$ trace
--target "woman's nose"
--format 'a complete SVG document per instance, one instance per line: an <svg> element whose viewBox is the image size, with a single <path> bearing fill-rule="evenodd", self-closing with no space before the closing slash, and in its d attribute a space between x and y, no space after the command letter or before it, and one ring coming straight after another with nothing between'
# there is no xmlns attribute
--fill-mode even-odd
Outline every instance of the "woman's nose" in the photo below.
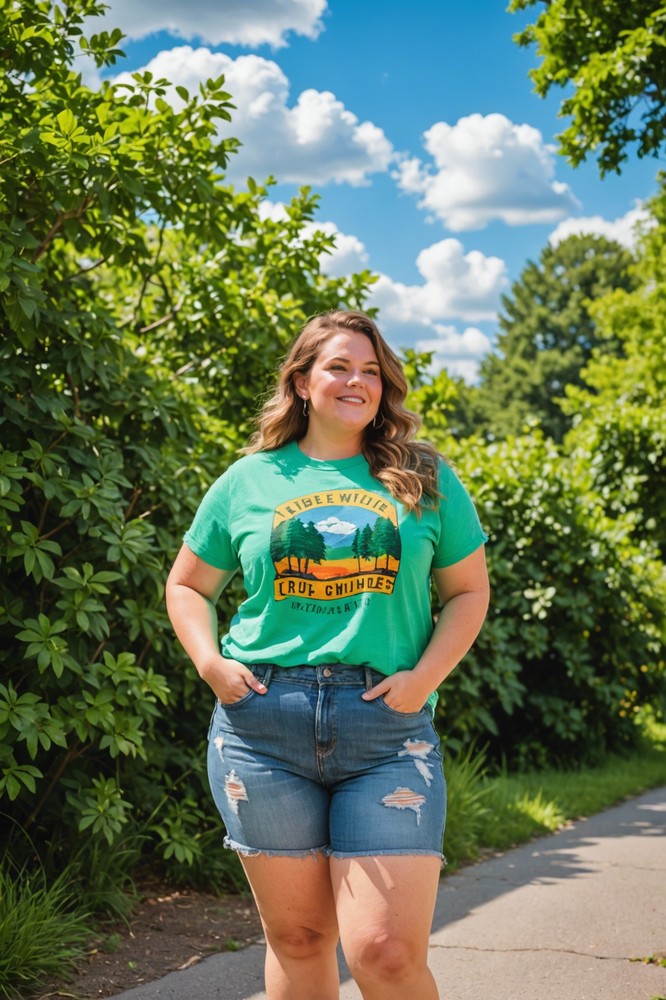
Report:
<svg viewBox="0 0 666 1000"><path fill-rule="evenodd" d="M350 384L354 383L359 385L363 384L362 376L358 373L351 373L348 379L348 383Z"/></svg>

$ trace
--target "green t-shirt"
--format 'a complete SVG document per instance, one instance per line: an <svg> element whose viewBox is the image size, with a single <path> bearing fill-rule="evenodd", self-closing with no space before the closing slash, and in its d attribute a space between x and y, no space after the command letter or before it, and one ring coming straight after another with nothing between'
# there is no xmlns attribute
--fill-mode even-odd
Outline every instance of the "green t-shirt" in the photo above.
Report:
<svg viewBox="0 0 666 1000"><path fill-rule="evenodd" d="M222 654L245 663L274 663L282 667L335 662L369 666L386 675L414 666L431 637L430 572L462 560L487 540L469 496L451 468L441 463L439 510L424 509L420 518L405 509L371 473L363 455L336 461L317 461L303 454L295 442L276 450L251 454L234 463L208 490L183 541L205 562L219 569L242 571L247 594L222 639Z"/></svg>

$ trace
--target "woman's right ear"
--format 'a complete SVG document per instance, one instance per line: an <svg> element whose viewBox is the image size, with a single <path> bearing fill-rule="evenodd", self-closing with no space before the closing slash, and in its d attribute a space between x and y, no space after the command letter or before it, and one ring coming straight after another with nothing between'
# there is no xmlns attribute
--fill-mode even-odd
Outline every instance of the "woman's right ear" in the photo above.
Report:
<svg viewBox="0 0 666 1000"><path fill-rule="evenodd" d="M294 376L293 381L296 392L299 397L304 400L308 398L307 387L307 379L305 375L301 373L296 373Z"/></svg>

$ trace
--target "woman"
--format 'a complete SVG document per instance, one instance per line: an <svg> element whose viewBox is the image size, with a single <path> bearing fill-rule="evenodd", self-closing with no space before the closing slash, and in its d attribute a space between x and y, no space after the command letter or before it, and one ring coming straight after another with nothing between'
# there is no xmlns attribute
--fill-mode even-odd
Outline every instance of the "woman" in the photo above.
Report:
<svg viewBox="0 0 666 1000"><path fill-rule="evenodd" d="M217 699L210 732L208 777L227 832L226 845L239 852L263 922L267 944L266 985L269 1000L333 1000L340 995L335 945L340 937L348 965L365 1000L436 1000L439 993L427 965L427 950L441 864L446 795L438 738L432 724L436 689L474 643L489 602L482 529L470 500L454 474L429 445L413 440L420 421L402 406L408 388L399 363L372 320L359 313L337 311L311 319L296 340L282 368L274 397L265 405L251 446L206 493L166 585L168 608L177 636ZM247 594L219 648L214 606L224 586L240 567ZM434 629L430 609L431 575L443 606Z"/></svg>

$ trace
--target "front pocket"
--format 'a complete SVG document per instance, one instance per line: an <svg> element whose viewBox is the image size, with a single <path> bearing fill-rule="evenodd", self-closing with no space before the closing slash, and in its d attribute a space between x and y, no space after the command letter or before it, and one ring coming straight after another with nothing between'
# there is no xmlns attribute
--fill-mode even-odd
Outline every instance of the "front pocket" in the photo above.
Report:
<svg viewBox="0 0 666 1000"><path fill-rule="evenodd" d="M230 703L225 703L218 700L216 705L226 710L232 710L243 705L248 702L251 698L257 694L255 690L250 688L246 695L235 701Z"/></svg>
<svg viewBox="0 0 666 1000"><path fill-rule="evenodd" d="M257 680L264 684L268 689L273 672L273 664L248 664L248 669L250 669ZM249 688L247 693L239 699L230 703L225 703L217 700L217 705L226 710L233 710L244 705L254 697L252 696L265 697L265 695L257 695L257 693L253 688Z"/></svg>
<svg viewBox="0 0 666 1000"><path fill-rule="evenodd" d="M376 704L386 712L395 717L405 719L416 719L421 717L424 713L424 707L416 712L405 713L394 709L386 703L383 696L379 696L381 697L374 699L374 703Z"/></svg>

